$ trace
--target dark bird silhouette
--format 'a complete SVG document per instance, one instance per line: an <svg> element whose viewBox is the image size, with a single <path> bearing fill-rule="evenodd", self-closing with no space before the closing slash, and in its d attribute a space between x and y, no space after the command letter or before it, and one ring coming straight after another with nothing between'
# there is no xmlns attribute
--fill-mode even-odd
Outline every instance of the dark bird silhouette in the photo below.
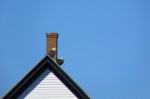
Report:
<svg viewBox="0 0 150 99"><path fill-rule="evenodd" d="M60 58L59 60L58 58L56 62L60 65L62 65L64 62L64 58Z"/></svg>
<svg viewBox="0 0 150 99"><path fill-rule="evenodd" d="M56 48L54 48L48 53L51 58L53 58L55 56L56 52Z"/></svg>

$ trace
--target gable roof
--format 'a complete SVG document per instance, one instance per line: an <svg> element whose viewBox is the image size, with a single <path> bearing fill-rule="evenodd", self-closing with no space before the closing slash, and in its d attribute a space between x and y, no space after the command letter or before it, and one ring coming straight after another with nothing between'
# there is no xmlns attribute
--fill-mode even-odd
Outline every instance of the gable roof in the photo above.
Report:
<svg viewBox="0 0 150 99"><path fill-rule="evenodd" d="M45 57L30 71L19 83L6 94L3 98L3 99L16 98L28 88L46 69L52 70L50 71L53 72L60 80L77 98L82 99L90 99L90 98L76 83L63 71L57 63L53 61L51 57L49 55L45 55Z"/></svg>

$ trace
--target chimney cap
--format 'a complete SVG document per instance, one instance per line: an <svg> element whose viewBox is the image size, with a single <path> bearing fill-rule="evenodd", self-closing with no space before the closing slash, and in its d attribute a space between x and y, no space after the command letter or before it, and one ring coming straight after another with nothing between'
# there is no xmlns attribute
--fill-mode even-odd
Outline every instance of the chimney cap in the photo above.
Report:
<svg viewBox="0 0 150 99"><path fill-rule="evenodd" d="M46 37L51 37L58 38L58 33L56 32L46 32Z"/></svg>

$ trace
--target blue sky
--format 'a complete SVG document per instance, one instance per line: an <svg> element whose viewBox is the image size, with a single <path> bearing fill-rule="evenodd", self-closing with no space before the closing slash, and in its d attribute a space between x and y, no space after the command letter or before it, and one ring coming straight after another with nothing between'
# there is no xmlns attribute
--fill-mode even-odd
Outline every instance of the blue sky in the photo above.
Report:
<svg viewBox="0 0 150 99"><path fill-rule="evenodd" d="M150 28L150 0L0 0L0 97L4 95L9 90L26 74L42 59L46 52L46 39L45 32L59 32L59 42L58 57L65 57L65 62L62 66L63 70L67 72L93 99L150 99Z"/></svg>

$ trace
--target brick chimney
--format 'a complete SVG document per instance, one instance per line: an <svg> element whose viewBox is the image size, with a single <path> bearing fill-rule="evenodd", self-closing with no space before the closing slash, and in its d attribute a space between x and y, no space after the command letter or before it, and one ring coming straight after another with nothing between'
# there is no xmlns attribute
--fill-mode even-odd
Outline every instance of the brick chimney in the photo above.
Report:
<svg viewBox="0 0 150 99"><path fill-rule="evenodd" d="M57 49L58 51L57 47L58 33L54 32L47 32L46 35L46 45L47 49L46 47L46 52L48 55L50 51L55 48L56 49L56 53L54 57L53 58L55 62L57 59Z"/></svg>

